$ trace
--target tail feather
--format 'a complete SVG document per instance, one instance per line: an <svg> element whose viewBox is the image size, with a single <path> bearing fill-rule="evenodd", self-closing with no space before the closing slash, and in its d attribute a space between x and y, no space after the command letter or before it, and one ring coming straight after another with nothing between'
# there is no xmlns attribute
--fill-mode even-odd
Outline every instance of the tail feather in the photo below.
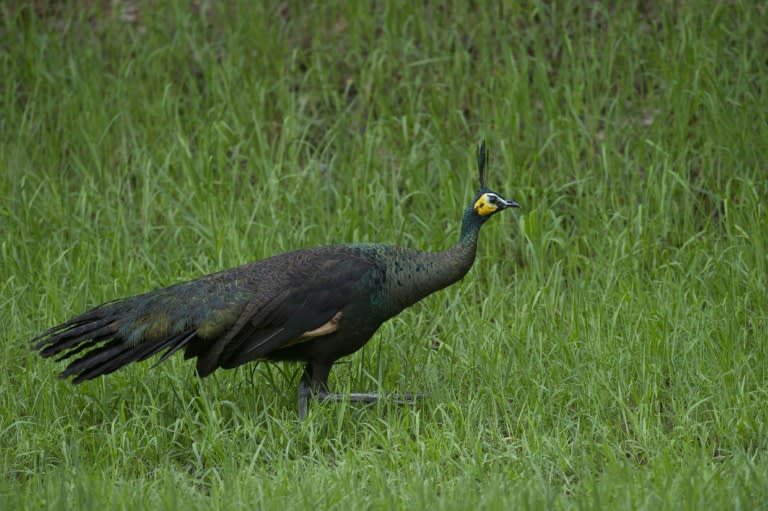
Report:
<svg viewBox="0 0 768 511"><path fill-rule="evenodd" d="M73 359L59 375L63 379L74 375L72 383L80 383L112 372L132 362L144 360L165 350L158 363L164 361L171 355L191 342L197 336L193 327L178 333L169 333L167 337L155 338L127 339L127 335L115 325L122 324L126 317L109 307L102 306L91 310L62 324L52 328L32 340L32 348L45 357L57 356L56 360Z"/></svg>
<svg viewBox="0 0 768 511"><path fill-rule="evenodd" d="M91 349L97 347L106 340L109 339L110 335L105 337L99 337L86 341L82 342L77 346L57 356L55 360L58 361L62 361L73 357L78 354Z"/></svg>
<svg viewBox="0 0 768 511"><path fill-rule="evenodd" d="M193 332L188 335L184 334L179 335L178 338L186 337L173 345L171 345L152 367L154 367L160 364L177 351L183 348L189 344L191 340L195 337L196 333L197 332ZM153 352L152 354L143 357L138 360L144 360L155 353Z"/></svg>
<svg viewBox="0 0 768 511"><path fill-rule="evenodd" d="M114 328L110 326L103 326L101 327L95 326L91 328L80 327L55 336L48 340L48 345L39 351L43 357L47 357L58 354L66 350L70 350L66 355L67 358L81 350L80 345L84 339L103 340L112 337L115 332Z"/></svg>
<svg viewBox="0 0 768 511"><path fill-rule="evenodd" d="M84 357L72 363L62 372L61 376L66 377L76 373L80 373L73 379L73 383L78 383L111 373L132 362L145 360L165 349L169 351L179 349L195 335L194 333L187 335L179 335L158 343L143 343L133 346L117 341L113 341L102 347L87 353ZM167 353L162 356L167 358Z"/></svg>
<svg viewBox="0 0 768 511"><path fill-rule="evenodd" d="M32 343L49 336L54 333L58 332L78 326L89 324L109 318L107 313L112 305L119 302L117 301L107 302L92 308L58 325L55 325L31 340Z"/></svg>
<svg viewBox="0 0 768 511"><path fill-rule="evenodd" d="M159 342L145 342L134 345L116 339L103 346L87 351L85 355L69 364L61 374L62 379L76 374L76 377L71 381L75 384L111 373L132 362L145 360L166 349L158 364L169 357L168 356L177 350L182 348L194 337L194 333L187 332Z"/></svg>
<svg viewBox="0 0 768 511"><path fill-rule="evenodd" d="M76 374L75 383L89 379L88 375L94 378L97 374L90 374L96 370L101 369L113 359L123 353L132 349L132 347L116 341L112 341L106 345L92 350L88 352L81 358L74 361L68 365L60 375L62 379Z"/></svg>

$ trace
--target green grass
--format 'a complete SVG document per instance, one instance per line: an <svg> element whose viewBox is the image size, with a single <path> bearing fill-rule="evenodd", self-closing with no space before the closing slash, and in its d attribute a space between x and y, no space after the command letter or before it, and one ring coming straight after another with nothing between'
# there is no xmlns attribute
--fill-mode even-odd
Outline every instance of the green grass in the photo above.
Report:
<svg viewBox="0 0 768 511"><path fill-rule="evenodd" d="M191 2L135 2L41 6L0 5L0 468L0 509L562 509L765 509L768 498L768 170L765 163L768 134L768 11L749 2L526 2L478 7L404 2L373 8L368 3L216 2L201 12ZM456 241L461 211L476 189L473 145L484 136L491 146L490 186L520 201L523 209L495 218L483 229L477 263L466 279L387 322L367 347L334 368L330 383L338 390L427 391L430 396L417 406L317 404L304 424L295 415L298 366L252 365L198 380L190 363L176 357L155 368L144 362L76 388L55 378L62 365L29 352L27 339L90 306L292 249L336 242L379 241L435 250Z"/></svg>

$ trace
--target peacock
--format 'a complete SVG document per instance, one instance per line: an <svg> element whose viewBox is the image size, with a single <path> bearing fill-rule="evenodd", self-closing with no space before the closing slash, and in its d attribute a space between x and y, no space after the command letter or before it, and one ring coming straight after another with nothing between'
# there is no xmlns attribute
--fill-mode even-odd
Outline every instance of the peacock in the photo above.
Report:
<svg viewBox="0 0 768 511"><path fill-rule="evenodd" d="M115 300L95 307L31 339L33 347L44 357L58 356L58 360L71 359L60 375L76 384L106 375L132 362L142 361L161 353L158 364L182 349L185 359L195 358L197 375L204 378L219 368L229 369L254 361L291 361L305 363L298 389L298 415L303 420L307 415L308 399L343 399L328 391L327 381L333 363L363 347L383 323L425 297L461 279L474 263L480 227L491 217L506 208L519 208L518 203L486 188L484 176L488 160L488 149L483 141L476 148L480 188L463 214L459 242L447 250L435 253L382 244L339 244L293 251L136 296ZM354 393L345 397L354 401L373 401L376 394Z"/></svg>

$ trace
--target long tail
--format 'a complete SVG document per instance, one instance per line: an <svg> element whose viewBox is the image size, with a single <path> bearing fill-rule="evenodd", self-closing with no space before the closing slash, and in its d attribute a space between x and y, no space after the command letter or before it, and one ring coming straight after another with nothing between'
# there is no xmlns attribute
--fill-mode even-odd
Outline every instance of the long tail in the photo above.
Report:
<svg viewBox="0 0 768 511"><path fill-rule="evenodd" d="M162 351L166 350L157 363L162 362L175 352L189 344L196 334L194 328L172 333L159 339L146 339L139 335L123 335L120 326L122 322L120 302L112 302L95 308L50 329L32 340L33 346L43 357L57 356L57 360L69 359L79 354L60 374L61 379L76 375L72 381L76 384L110 373L132 362L144 360Z"/></svg>

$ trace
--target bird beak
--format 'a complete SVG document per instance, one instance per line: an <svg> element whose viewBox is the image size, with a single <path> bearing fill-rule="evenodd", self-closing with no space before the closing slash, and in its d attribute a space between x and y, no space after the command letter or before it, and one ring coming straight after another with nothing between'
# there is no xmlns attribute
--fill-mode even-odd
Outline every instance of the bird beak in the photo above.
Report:
<svg viewBox="0 0 768 511"><path fill-rule="evenodd" d="M509 208L518 208L520 207L516 200L508 200L504 199L503 206L504 209Z"/></svg>

